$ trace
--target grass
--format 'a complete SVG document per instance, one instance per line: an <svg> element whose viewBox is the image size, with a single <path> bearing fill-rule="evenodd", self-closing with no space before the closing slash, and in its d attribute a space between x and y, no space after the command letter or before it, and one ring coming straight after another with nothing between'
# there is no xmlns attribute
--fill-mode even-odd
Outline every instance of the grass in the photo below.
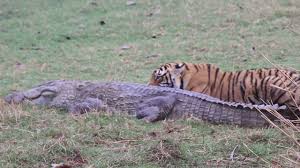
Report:
<svg viewBox="0 0 300 168"><path fill-rule="evenodd" d="M213 0L209 1L199 0L137 1L136 5L128 6L124 0L107 1L103 0L41 0L0 0L0 97L14 90L22 90L44 81L54 79L113 80L146 83L153 69L166 62L177 60L196 62L214 63L226 70L235 70L271 66L261 55L266 55L273 63L300 70L300 23L299 2L295 0L279 0L271 1ZM0 167L48 167L52 163L64 162L80 167L173 167L204 166L239 167L264 167L280 165L287 167L296 166L281 157L289 154L291 149L297 147L276 129L245 129L232 126L218 126L192 120L171 122L160 122L153 124L148 124L129 117L95 113L74 117L62 111L24 106L12 107L0 102ZM236 146L235 157L233 161L228 158Z"/></svg>

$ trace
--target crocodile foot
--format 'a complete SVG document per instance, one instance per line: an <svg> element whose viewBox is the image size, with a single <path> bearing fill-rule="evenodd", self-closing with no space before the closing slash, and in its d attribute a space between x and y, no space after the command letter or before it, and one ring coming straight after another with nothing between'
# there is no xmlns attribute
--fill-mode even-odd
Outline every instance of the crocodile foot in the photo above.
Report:
<svg viewBox="0 0 300 168"><path fill-rule="evenodd" d="M167 96L159 96L152 98L150 98L144 101L141 101L137 109L137 112L136 117L139 119L143 119L148 122L153 122L166 119L168 115L172 112L176 99L174 95L171 95Z"/></svg>

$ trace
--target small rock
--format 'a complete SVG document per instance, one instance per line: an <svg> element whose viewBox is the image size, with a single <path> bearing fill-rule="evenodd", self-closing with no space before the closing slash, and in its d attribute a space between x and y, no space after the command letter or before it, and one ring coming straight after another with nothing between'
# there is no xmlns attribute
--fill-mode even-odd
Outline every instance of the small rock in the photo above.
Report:
<svg viewBox="0 0 300 168"><path fill-rule="evenodd" d="M150 132L149 131L148 136L153 137L157 137L157 133L155 132Z"/></svg>
<svg viewBox="0 0 300 168"><path fill-rule="evenodd" d="M150 11L152 12L148 12L146 15L146 16L151 17L152 16L160 13L160 8L158 7L159 8L155 8Z"/></svg>
<svg viewBox="0 0 300 168"><path fill-rule="evenodd" d="M101 25L105 25L106 24L105 21L102 20L98 23Z"/></svg>
<svg viewBox="0 0 300 168"><path fill-rule="evenodd" d="M145 15L149 17L154 15L153 14L152 12L151 12Z"/></svg>
<svg viewBox="0 0 300 168"><path fill-rule="evenodd" d="M64 37L68 40L71 40L71 37L70 36L66 36Z"/></svg>
<svg viewBox="0 0 300 168"><path fill-rule="evenodd" d="M23 64L18 61L16 61L16 66L19 66Z"/></svg>
<svg viewBox="0 0 300 168"><path fill-rule="evenodd" d="M131 6L136 5L136 2L132 0L128 0L130 1L127 1L126 5Z"/></svg>
<svg viewBox="0 0 300 168"><path fill-rule="evenodd" d="M122 45L121 48L121 50L127 50L133 47L129 45L124 44L126 45Z"/></svg>
<svg viewBox="0 0 300 168"><path fill-rule="evenodd" d="M157 38L163 35L163 33L159 32L157 33L153 33L151 37L152 38Z"/></svg>

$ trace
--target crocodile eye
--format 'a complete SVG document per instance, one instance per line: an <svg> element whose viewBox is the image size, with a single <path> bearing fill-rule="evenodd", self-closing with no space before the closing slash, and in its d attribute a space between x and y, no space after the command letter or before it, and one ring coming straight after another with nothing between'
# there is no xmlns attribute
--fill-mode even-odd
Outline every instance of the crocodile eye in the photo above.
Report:
<svg viewBox="0 0 300 168"><path fill-rule="evenodd" d="M41 96L47 97L51 97L55 96L56 93L51 91L43 91L41 94Z"/></svg>

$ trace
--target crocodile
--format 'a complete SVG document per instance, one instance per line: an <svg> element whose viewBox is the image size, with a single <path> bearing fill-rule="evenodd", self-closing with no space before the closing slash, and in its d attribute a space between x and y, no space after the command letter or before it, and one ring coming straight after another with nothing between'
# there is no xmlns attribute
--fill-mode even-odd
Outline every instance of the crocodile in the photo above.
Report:
<svg viewBox="0 0 300 168"><path fill-rule="evenodd" d="M3 99L8 103L14 104L26 102L30 104L64 109L71 113L78 114L87 112L92 110L103 111L108 111L114 113L123 113L134 116L139 119L143 119L148 122L153 122L161 120L170 119L174 120L177 119L191 117L217 124L227 124L251 127L264 127L270 124L262 116L262 114L268 117L271 121L278 122L278 120L267 111L272 110L278 110L285 118L291 118L292 116L285 108L285 106L271 105L255 105L229 102L225 102L207 95L203 94L179 89L155 86L150 86L143 84L120 82L107 82L91 81L69 80L53 80L38 85L28 90L12 92Z"/></svg>

